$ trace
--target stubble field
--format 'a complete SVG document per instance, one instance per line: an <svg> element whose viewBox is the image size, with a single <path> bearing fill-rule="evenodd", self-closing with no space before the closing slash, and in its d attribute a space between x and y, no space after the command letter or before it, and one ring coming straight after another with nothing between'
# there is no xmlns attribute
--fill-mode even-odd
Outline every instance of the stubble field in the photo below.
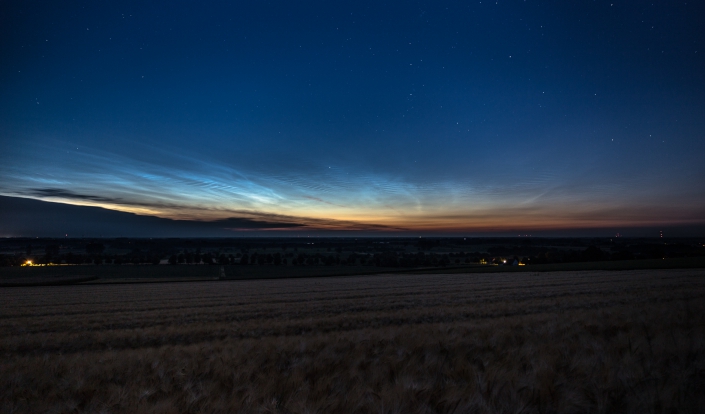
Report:
<svg viewBox="0 0 705 414"><path fill-rule="evenodd" d="M584 412L703 412L705 401L705 269L659 270L433 275L388 275L355 277L178 283L0 288L0 413L46 412L139 412L418 413L512 412L517 413Z"/></svg>

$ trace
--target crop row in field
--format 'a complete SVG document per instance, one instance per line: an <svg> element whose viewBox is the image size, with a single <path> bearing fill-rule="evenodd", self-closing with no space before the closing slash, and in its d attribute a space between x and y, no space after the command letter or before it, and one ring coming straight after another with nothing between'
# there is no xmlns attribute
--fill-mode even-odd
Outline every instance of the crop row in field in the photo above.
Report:
<svg viewBox="0 0 705 414"><path fill-rule="evenodd" d="M2 412L72 411L87 412L513 412L700 411L705 405L699 393L705 379L705 270L659 270L655 271L408 275L136 285L102 285L0 290L2 302L0 352L5 357L0 369L0 393L7 396L0 405Z"/></svg>

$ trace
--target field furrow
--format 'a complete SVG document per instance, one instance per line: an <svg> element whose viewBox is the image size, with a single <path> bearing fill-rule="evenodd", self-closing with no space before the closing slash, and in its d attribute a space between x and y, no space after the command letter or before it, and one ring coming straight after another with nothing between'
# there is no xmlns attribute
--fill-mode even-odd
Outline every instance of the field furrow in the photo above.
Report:
<svg viewBox="0 0 705 414"><path fill-rule="evenodd" d="M664 411L699 411L705 402L698 391L705 383L705 270L608 271L505 274L393 275L330 278L9 288L1 290L0 338L0 394L6 396L0 406L2 412L76 411L81 412L369 412L391 404L401 412L463 412Z"/></svg>

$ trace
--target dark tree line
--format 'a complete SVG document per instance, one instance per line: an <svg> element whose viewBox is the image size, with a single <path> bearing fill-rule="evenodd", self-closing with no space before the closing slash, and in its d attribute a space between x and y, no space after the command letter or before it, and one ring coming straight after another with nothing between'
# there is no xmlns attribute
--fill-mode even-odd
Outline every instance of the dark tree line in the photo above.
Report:
<svg viewBox="0 0 705 414"><path fill-rule="evenodd" d="M169 263L173 265L198 264L264 266L335 266L428 267L485 263L508 264L518 263L533 264L688 257L705 256L705 240L698 239L622 238L417 238L299 238L279 239L275 238L231 239L41 239L0 239L0 266L19 266L30 260L37 264L100 264L104 265Z"/></svg>

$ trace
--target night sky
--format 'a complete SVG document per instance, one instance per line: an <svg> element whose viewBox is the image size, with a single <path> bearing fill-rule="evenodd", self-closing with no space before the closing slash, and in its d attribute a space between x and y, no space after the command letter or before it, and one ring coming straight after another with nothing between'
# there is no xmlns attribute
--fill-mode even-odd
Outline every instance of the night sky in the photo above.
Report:
<svg viewBox="0 0 705 414"><path fill-rule="evenodd" d="M674 235L704 232L705 216L705 2L586 1L271 1L233 2L19 1L0 3L0 196L0 236L75 234L85 209L64 204L98 207L189 224L179 235L197 235L224 229L220 235L330 231L334 234L594 234L655 235L655 229L674 229ZM132 215L106 211L114 235L144 234ZM43 232L25 224L50 219L52 207L61 207L59 225ZM32 216L18 198L49 201ZM174 235L156 226L153 236Z"/></svg>

